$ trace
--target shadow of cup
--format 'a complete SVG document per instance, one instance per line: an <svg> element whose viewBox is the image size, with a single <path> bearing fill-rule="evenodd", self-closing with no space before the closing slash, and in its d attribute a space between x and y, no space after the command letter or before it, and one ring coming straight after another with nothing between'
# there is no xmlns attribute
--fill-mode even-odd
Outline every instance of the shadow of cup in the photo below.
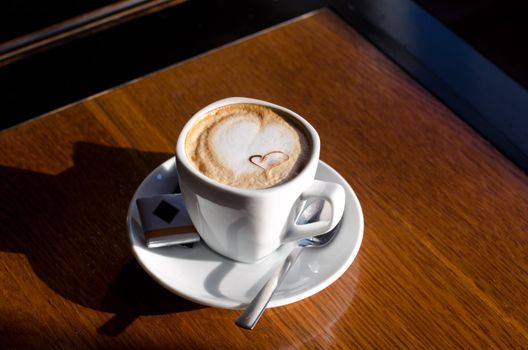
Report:
<svg viewBox="0 0 528 350"><path fill-rule="evenodd" d="M172 155L165 153L144 152L132 149L112 147L80 142L75 144L73 155L74 165L55 176L16 168L0 166L0 196L6 205L0 213L0 221L3 225L0 251L21 253L26 256L35 274L47 285L61 296L75 303L92 309L117 314L98 330L102 333L111 335L119 333L138 316L169 313L192 310L202 307L176 296L154 282L133 259L126 231L125 220L130 200L137 187L149 172Z"/></svg>

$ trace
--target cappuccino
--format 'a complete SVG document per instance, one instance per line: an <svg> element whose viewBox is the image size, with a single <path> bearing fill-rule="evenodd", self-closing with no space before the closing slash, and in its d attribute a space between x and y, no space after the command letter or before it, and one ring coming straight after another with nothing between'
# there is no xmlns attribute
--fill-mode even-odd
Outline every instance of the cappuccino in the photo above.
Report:
<svg viewBox="0 0 528 350"><path fill-rule="evenodd" d="M202 117L191 129L185 138L185 151L195 168L208 177L218 182L236 187L252 189L268 188L285 182L297 175L305 165L310 153L310 144L306 135L302 128L291 118L281 116L269 108L260 105L243 103L228 105L212 110Z"/></svg>

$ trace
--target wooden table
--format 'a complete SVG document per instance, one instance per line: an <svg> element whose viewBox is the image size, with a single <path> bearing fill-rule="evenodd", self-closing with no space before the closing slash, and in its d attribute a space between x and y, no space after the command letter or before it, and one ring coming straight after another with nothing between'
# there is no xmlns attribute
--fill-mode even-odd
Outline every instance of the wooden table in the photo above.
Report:
<svg viewBox="0 0 528 350"><path fill-rule="evenodd" d="M528 177L359 35L328 10L322 10L80 102L0 133L0 195L2 200L0 254L0 347L7 348L257 348L528 348ZM319 131L322 143L321 158L345 176L358 195L365 215L365 236L359 255L343 276L328 288L304 301L267 311L254 331L238 329L232 322L240 312L205 307L183 300L157 285L133 259L127 238L125 218L129 201L138 184L153 168L172 155L176 138L185 121L201 107L219 98L242 95L268 100L291 108L307 118Z"/></svg>

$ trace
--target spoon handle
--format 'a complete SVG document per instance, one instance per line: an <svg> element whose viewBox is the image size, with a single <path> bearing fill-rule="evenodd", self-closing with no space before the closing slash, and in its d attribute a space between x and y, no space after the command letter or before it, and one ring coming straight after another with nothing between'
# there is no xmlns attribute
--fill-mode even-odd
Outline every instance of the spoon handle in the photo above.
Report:
<svg viewBox="0 0 528 350"><path fill-rule="evenodd" d="M273 295L278 286L279 286L290 269L292 267L303 250L303 246L296 246L283 262L273 273L270 278L251 302L235 322L237 326L246 329L253 329L260 318Z"/></svg>

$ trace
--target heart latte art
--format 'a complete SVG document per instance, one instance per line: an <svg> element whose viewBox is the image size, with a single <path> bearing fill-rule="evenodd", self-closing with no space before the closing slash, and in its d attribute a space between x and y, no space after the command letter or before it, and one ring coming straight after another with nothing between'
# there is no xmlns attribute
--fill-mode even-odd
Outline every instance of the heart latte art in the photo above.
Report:
<svg viewBox="0 0 528 350"><path fill-rule="evenodd" d="M218 108L208 113L193 126L186 138L186 151L187 155L197 169L205 175L219 182L237 187L248 188L264 188L271 187L284 182L295 176L303 167L309 153L309 147L305 133L297 126L293 120L280 116L268 108L259 105L249 104L235 104Z"/></svg>

